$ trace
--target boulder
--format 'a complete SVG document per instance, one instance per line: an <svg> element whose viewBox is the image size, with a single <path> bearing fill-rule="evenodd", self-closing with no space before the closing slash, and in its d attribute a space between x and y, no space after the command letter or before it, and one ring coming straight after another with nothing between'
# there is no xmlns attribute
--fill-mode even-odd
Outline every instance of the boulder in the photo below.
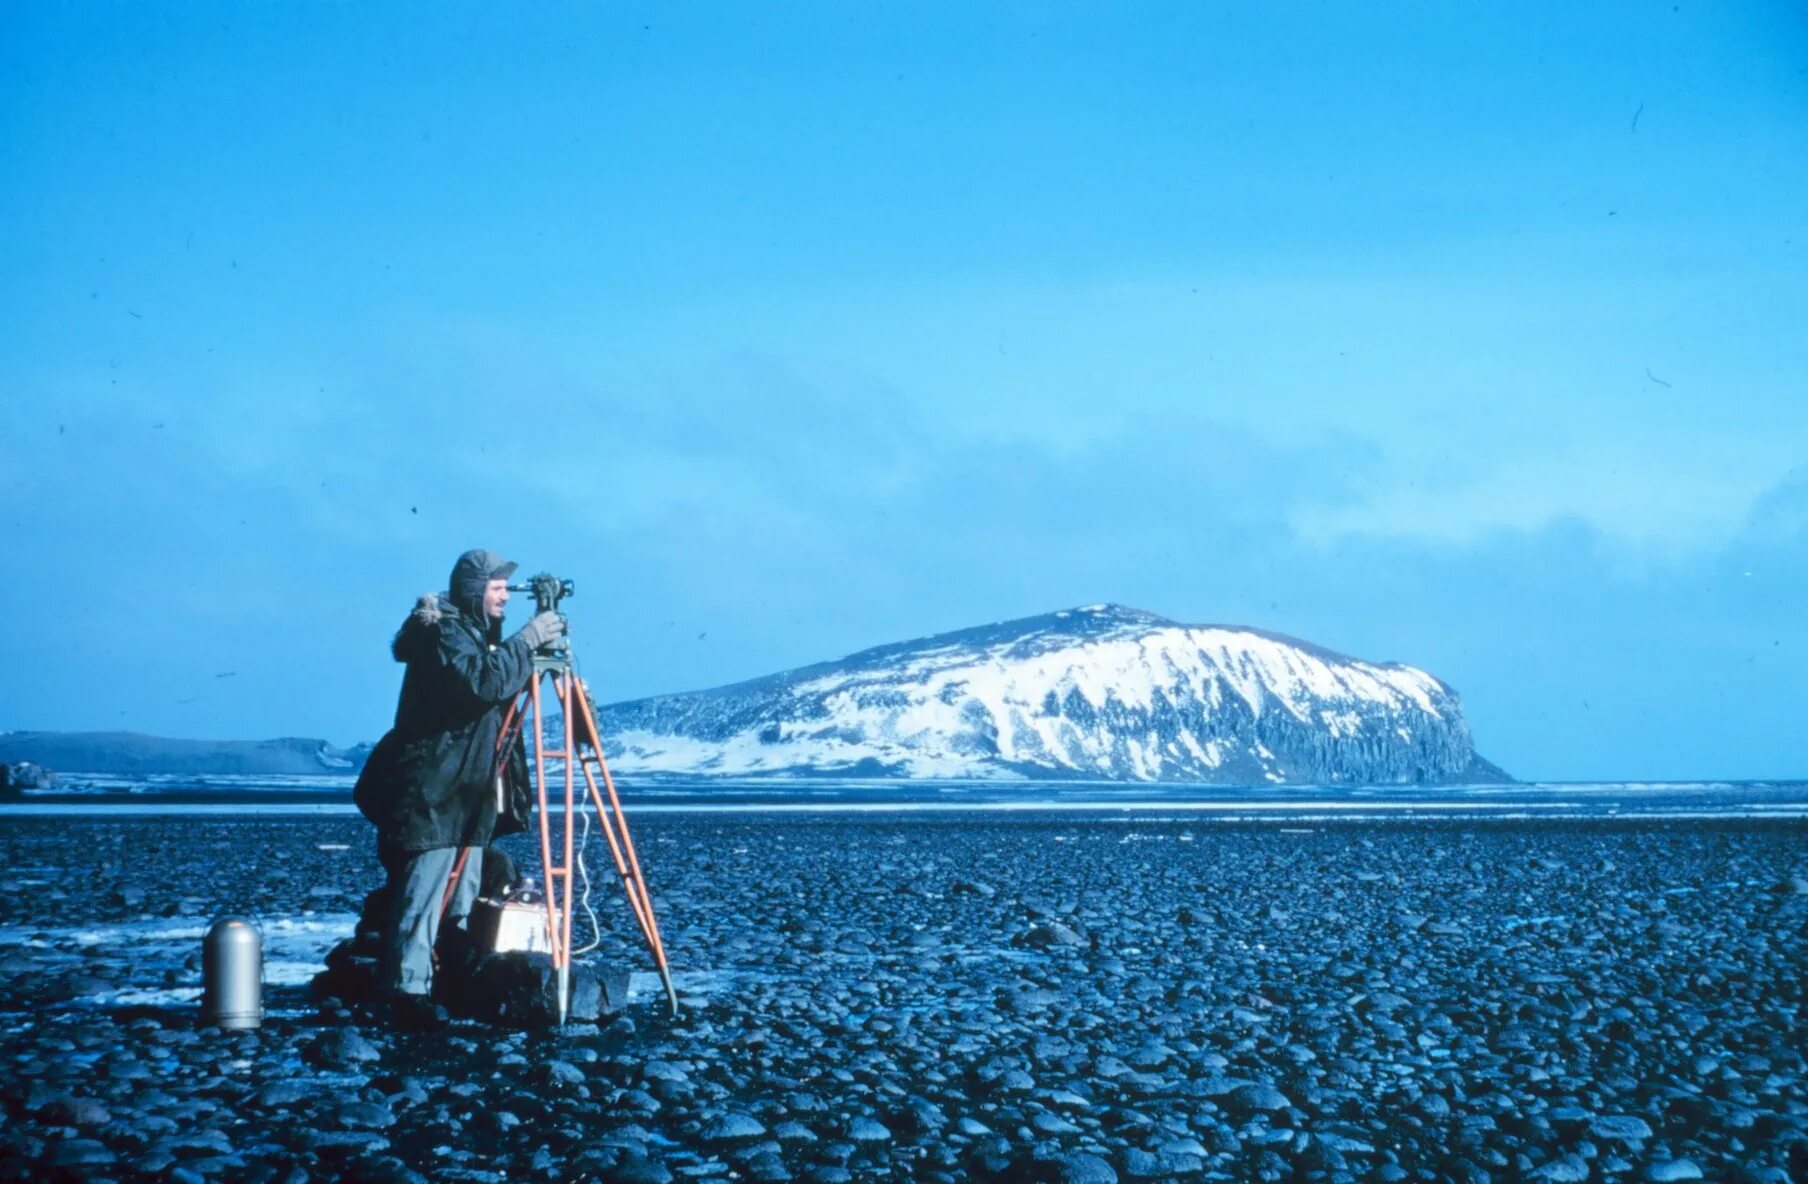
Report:
<svg viewBox="0 0 1808 1184"><path fill-rule="evenodd" d="M314 977L311 984L312 992L317 999L336 998L345 1003L372 1004L379 1002L382 992L378 976L380 956L380 943L373 934L361 933L332 947L325 956L325 969Z"/></svg>
<svg viewBox="0 0 1808 1184"><path fill-rule="evenodd" d="M472 956L468 948L442 942L441 962L435 977L433 999L454 1016L518 1028L542 1028L557 1024L557 976L548 954L519 952ZM325 957L326 968L313 979L312 990L317 999L335 998L350 1004L378 1005L385 995L379 978L380 942L374 934L362 934L334 946ZM567 1015L568 1021L596 1023L620 1012L626 1004L629 975L625 969L609 968L599 971L581 964L572 967Z"/></svg>
<svg viewBox="0 0 1808 1184"><path fill-rule="evenodd" d="M542 1028L558 1023L557 999L558 977L549 954L539 952L510 951L485 956L469 978L444 980L446 990L436 992L454 1013L511 1027ZM571 966L566 1017L569 1021L594 1022L618 1013L627 1003L628 971L614 967L599 973L581 964Z"/></svg>

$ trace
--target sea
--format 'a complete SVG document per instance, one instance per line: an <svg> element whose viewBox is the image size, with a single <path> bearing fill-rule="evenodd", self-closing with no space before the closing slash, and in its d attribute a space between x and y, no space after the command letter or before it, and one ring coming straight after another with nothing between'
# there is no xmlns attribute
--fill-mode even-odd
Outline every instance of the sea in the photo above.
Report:
<svg viewBox="0 0 1808 1184"><path fill-rule="evenodd" d="M688 779L667 777L617 781L620 801L631 812L985 812L1166 813L1227 821L1385 820L1417 817L1493 819L1582 818L1808 818L1808 782L1703 781L1675 782L1550 782L1453 786L1238 786L1072 781L1019 781L839 780L826 778ZM353 814L351 775L302 776L77 774L63 773L55 790L27 791L21 799L0 804L0 815L188 813ZM558 810L563 791L555 786L552 805Z"/></svg>

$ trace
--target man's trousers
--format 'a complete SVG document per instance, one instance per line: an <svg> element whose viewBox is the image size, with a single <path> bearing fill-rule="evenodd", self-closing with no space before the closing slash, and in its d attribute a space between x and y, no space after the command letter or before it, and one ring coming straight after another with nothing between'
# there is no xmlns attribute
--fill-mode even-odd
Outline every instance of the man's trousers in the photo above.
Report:
<svg viewBox="0 0 1808 1184"><path fill-rule="evenodd" d="M425 995L432 991L433 955L440 929L443 908L445 921L462 927L479 892L483 859L483 848L463 848L468 854L457 885L446 904L447 884L461 849L447 847L412 853L402 869L400 889L392 897L392 922L386 932L384 980L388 988L408 994Z"/></svg>

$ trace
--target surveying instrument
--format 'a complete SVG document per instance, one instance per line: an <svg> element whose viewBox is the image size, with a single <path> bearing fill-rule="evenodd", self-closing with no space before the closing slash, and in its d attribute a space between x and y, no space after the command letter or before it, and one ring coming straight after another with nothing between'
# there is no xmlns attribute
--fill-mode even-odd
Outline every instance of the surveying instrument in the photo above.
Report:
<svg viewBox="0 0 1808 1184"><path fill-rule="evenodd" d="M577 776L581 772L586 792L585 812L593 806L636 920L650 949L674 1016L678 1011L678 1002L651 902L616 789L606 763L594 711L584 682L577 677L568 639L563 638L535 652L532 679L509 705L498 739L497 756L504 768L516 733L531 720L534 780L538 799L539 825L551 959L557 975L559 1024L565 1024L569 1003L574 898L573 868L584 877L587 903L589 880L580 849L575 851L573 829L578 815ZM525 585L509 585L509 591L533 594L537 613L557 612L560 600L574 594L574 582L542 572ZM562 817L560 842L555 846L549 807L548 761L562 761ZM542 682L549 680L559 709L563 741L557 749L547 749Z"/></svg>

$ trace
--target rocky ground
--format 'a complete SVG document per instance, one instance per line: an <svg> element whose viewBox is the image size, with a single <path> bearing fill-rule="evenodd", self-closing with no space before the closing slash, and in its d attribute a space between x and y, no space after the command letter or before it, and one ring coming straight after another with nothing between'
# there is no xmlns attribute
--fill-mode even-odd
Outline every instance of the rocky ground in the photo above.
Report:
<svg viewBox="0 0 1808 1184"><path fill-rule="evenodd" d="M349 919L376 874L367 830L357 819L10 819L0 823L0 861L11 881L0 900L0 1178L568 1180L1800 1180L1808 1178L1808 1029L1802 1010L1808 959L1808 827L1796 822L1415 822L1237 826L1185 818L978 815L718 816L648 814L634 823L686 1007L675 1021L650 991L610 1026L531 1035L463 1023L438 1034L400 1034L309 997L300 982L268 989L266 1027L235 1035L195 1027L199 953L156 956L117 936L239 911L274 919ZM610 955L646 967L619 894L599 893Z"/></svg>

